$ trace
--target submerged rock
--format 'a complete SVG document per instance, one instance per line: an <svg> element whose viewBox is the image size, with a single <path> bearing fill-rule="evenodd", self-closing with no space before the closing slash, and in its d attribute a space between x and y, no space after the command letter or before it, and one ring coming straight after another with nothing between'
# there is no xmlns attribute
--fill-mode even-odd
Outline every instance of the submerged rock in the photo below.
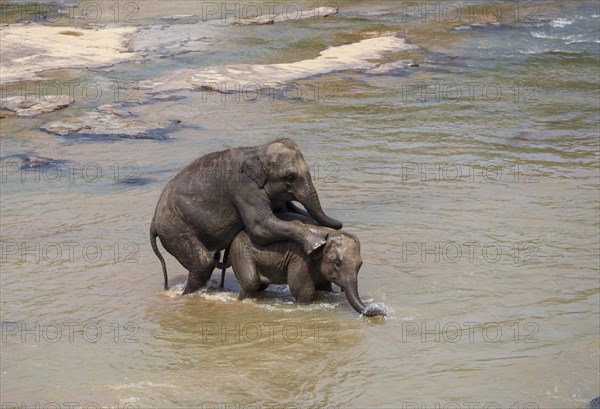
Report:
<svg viewBox="0 0 600 409"><path fill-rule="evenodd" d="M486 22L484 23L474 23L467 25L463 25L453 28L454 31L476 30L497 29L504 29L511 28L511 26L504 24L496 22Z"/></svg>
<svg viewBox="0 0 600 409"><path fill-rule="evenodd" d="M196 15L189 15L185 14L187 15L178 15L164 16L160 17L161 20L168 21L186 21L184 22L190 21L194 21L200 19L200 17Z"/></svg>
<svg viewBox="0 0 600 409"><path fill-rule="evenodd" d="M148 26L139 28L135 33L130 36L132 41L131 46L134 52L147 57L150 56L163 58L187 53L198 52L208 53L217 49L216 38L216 34L223 28L212 22L203 22L195 24L178 24L156 25Z"/></svg>
<svg viewBox="0 0 600 409"><path fill-rule="evenodd" d="M133 177L131 178L127 178L119 180L117 183L121 185L139 186L143 186L148 184L154 182L154 179L149 178L137 177Z"/></svg>
<svg viewBox="0 0 600 409"><path fill-rule="evenodd" d="M70 105L75 100L71 97L66 95L49 95L45 96L25 97L17 96L5 97L2 101L0 107L4 112L9 111L20 117L27 117L49 112L64 108ZM13 116L9 112L3 117Z"/></svg>
<svg viewBox="0 0 600 409"><path fill-rule="evenodd" d="M67 118L63 120L49 122L41 126L41 130L62 136L82 140L96 140L141 139L164 140L168 139L167 133L177 127L179 121L157 122L139 120L137 116L127 111L116 109L109 105L104 105L82 116Z"/></svg>
<svg viewBox="0 0 600 409"><path fill-rule="evenodd" d="M338 13L338 9L333 7L319 7L314 9L276 15L262 15L251 18L238 20L232 24L239 25L264 25L285 22L290 22L298 20L303 20L312 18L316 19L333 15Z"/></svg>
<svg viewBox="0 0 600 409"><path fill-rule="evenodd" d="M0 162L12 162L16 163L20 170L38 169L45 167L57 167L57 166L69 162L66 160L60 160L44 157L28 154L15 154L0 159Z"/></svg>
<svg viewBox="0 0 600 409"><path fill-rule="evenodd" d="M419 64L415 63L412 61L401 60L393 62L381 64L376 67L372 68L367 71L368 74L383 74L392 73L396 71L404 70L408 68L412 68L419 67Z"/></svg>

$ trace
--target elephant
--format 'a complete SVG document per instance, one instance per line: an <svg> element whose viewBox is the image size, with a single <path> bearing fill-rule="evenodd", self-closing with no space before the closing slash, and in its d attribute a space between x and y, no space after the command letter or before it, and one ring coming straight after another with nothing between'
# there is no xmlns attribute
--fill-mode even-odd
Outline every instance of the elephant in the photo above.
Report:
<svg viewBox="0 0 600 409"><path fill-rule="evenodd" d="M306 254L297 242L287 241L265 245L261 245L253 242L246 229L237 234L227 252L231 266L240 285L239 301L253 296L258 292L264 290L271 284L287 284L297 303L306 303L314 300L317 291L332 291L331 282L341 287L352 307L358 312L366 316L385 315L385 311L379 308L366 307L358 295L357 276L362 264L360 252L360 243L357 237L349 233L315 225L304 217L284 212L276 215L283 220L302 220L306 222L305 226L317 236L326 235L326 244L311 255Z"/></svg>
<svg viewBox="0 0 600 409"><path fill-rule="evenodd" d="M215 266L215 258L222 249L228 248L236 235L245 227L248 236L255 242L262 245L283 241L292 241L301 245L304 253L311 254L326 244L324 233L311 230L298 220L284 221L274 216L274 211L282 209L315 219L320 225L336 229L342 229L342 223L326 215L323 210L307 164L297 145L289 139L279 139L263 145L230 149L202 156L181 170L165 187L158 201L150 227L150 239L153 250L161 263L165 280L165 289L169 289L166 264L157 247L156 238L160 239L163 246L190 273L182 295L197 292L210 278ZM293 200L305 206L306 212L295 206Z"/></svg>

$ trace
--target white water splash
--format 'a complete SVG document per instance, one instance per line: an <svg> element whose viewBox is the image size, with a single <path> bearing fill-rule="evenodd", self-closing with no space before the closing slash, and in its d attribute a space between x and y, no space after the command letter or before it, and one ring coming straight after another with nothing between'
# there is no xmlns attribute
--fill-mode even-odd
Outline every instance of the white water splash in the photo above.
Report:
<svg viewBox="0 0 600 409"><path fill-rule="evenodd" d="M161 293L159 294L163 294L170 298L179 298L181 295L183 291L185 283L180 283L172 286L167 290L159 292Z"/></svg>
<svg viewBox="0 0 600 409"><path fill-rule="evenodd" d="M332 310L336 308L338 304L334 303L325 303L321 302L309 304L297 304L293 302L287 303L278 303L274 304L262 303L258 303L252 299L252 301L257 307L269 311L283 313L310 312L328 310Z"/></svg>
<svg viewBox="0 0 600 409"><path fill-rule="evenodd" d="M575 21L562 18L558 18L551 21L550 25L553 27L558 28L563 28L566 26L575 23L573 22Z"/></svg>
<svg viewBox="0 0 600 409"><path fill-rule="evenodd" d="M376 302L378 303L372 303L368 305L367 306L361 315L361 317L362 317L366 316L368 312L375 311L383 311L385 315L382 317L385 318L389 316L389 315L395 313L394 309L381 302Z"/></svg>
<svg viewBox="0 0 600 409"><path fill-rule="evenodd" d="M293 301L287 286L272 286L267 290L261 294L261 298L248 298L242 301L237 300L238 292L224 291L216 286L213 287L209 281L209 286L187 296L198 297L210 301L224 303L229 303L240 302L246 304L253 305L257 308L269 311L284 313L308 312L328 310L332 310L347 301L342 293L320 293L316 302L308 304L298 304ZM174 285L167 290L158 293L171 298L180 298L185 287L185 281Z"/></svg>
<svg viewBox="0 0 600 409"><path fill-rule="evenodd" d="M224 291L221 289L216 287L212 287L209 282L209 287L200 289L200 290L192 294L187 295L185 296L197 297L216 302L226 303L237 302L237 292ZM180 298L185 287L185 281L171 286L167 291L160 292L170 298Z"/></svg>

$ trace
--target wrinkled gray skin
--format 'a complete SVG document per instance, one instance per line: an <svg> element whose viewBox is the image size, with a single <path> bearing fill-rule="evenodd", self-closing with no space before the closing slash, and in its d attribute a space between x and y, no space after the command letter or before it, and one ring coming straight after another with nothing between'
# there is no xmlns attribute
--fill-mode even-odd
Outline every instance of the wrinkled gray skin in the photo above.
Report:
<svg viewBox="0 0 600 409"><path fill-rule="evenodd" d="M195 292L209 280L215 266L215 253L229 247L236 234L245 228L248 236L256 243L266 245L281 241L292 241L300 245L304 253L309 254L325 245L325 236L322 232L312 231L298 220L284 221L274 216L273 209L289 211L313 218L322 225L337 229L342 228L342 223L327 216L322 210L317 192L312 183L309 168L295 143L285 138L264 145L231 149L206 155L196 160L186 167L167 184L159 199L150 228L151 244L162 265L167 289L166 265L156 246L156 237L160 238L163 247L190 272L183 294ZM292 200L300 203L307 209L308 214L292 205Z"/></svg>
<svg viewBox="0 0 600 409"><path fill-rule="evenodd" d="M242 230L235 238L229 250L229 259L235 275L240 285L239 300L251 297L271 284L287 284L297 303L307 303L313 301L317 291L332 291L331 282L341 287L352 307L358 312L367 316L385 315L385 312L377 308L367 308L359 297L357 285L357 276L362 263L359 240L354 235L324 227L307 224L307 228L319 236L326 235L326 245L311 255L307 255L298 243L289 241L276 243L265 246L253 243L246 230ZM285 220L299 219L311 223L307 219L296 214L278 213L277 216Z"/></svg>

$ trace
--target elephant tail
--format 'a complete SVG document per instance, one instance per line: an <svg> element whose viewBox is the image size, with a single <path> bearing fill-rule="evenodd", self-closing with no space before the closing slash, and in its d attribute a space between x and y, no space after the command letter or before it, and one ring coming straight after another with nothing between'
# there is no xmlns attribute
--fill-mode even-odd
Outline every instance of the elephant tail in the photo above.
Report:
<svg viewBox="0 0 600 409"><path fill-rule="evenodd" d="M224 286L224 281L225 277L226 269L231 266L230 261L229 263L228 259L230 248L230 246L225 249L222 263L219 259L220 257L220 252L216 252L214 257L215 261L215 267L221 269L222 269L221 278L221 283L220 287L223 288Z"/></svg>
<svg viewBox="0 0 600 409"><path fill-rule="evenodd" d="M164 279L164 289L168 291L168 277L166 265L165 261L157 246L156 238L158 235L153 222L152 221L150 229L150 240L152 248L154 252L159 259L161 263L163 271Z"/></svg>

